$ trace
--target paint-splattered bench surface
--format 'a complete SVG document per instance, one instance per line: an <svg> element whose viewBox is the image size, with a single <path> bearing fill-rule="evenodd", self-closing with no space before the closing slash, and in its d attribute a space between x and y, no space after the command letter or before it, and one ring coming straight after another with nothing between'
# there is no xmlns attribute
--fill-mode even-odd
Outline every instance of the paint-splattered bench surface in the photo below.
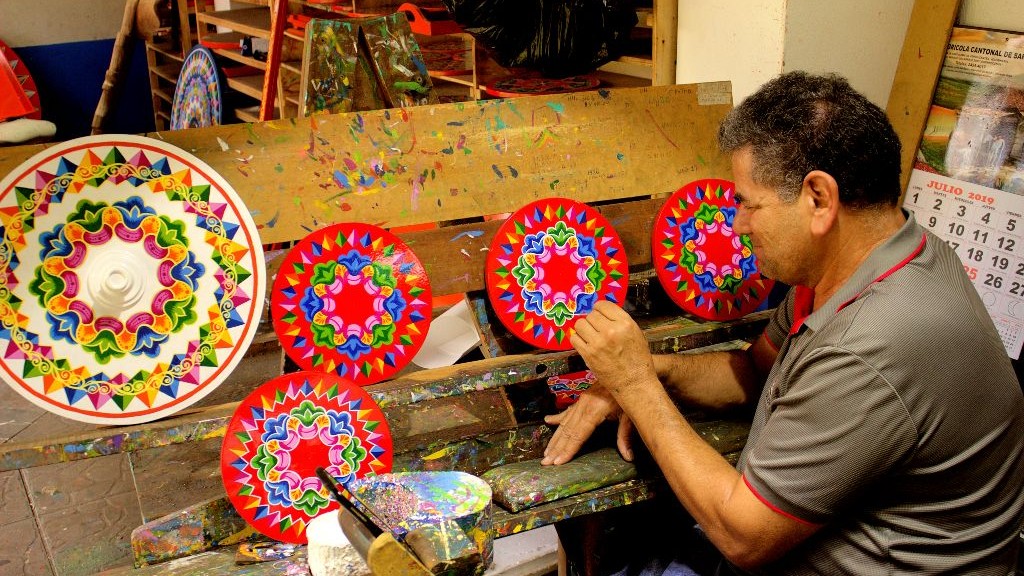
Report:
<svg viewBox="0 0 1024 576"><path fill-rule="evenodd" d="M551 433L541 419L575 397L587 383L585 368L567 344L568 320L603 297L621 304L641 321L654 351L677 351L754 337L764 325L766 313L737 309L739 301L707 296L716 286L685 274L708 270L706 254L692 247L732 220L726 208L711 200L728 197L728 188L704 186L668 200L682 186L701 179L730 178L729 167L714 143L717 124L732 106L729 83L708 83L426 106L157 133L150 136L192 154L243 201L249 220L238 214L239 226L251 225L267 250L266 301L264 312L243 360L236 360L217 389L186 410L156 421L118 427L81 423L46 412L3 385L0 390L0 472L45 467L47 478L76 477L65 489L90 491L76 465L124 468L129 492L138 494L140 524L225 493L218 477L220 441L239 401L271 377L299 368L329 370L360 383L379 408L390 429L394 471L455 469L480 474L500 465L538 458ZM481 345L457 365L418 371L401 361L446 296L466 294ZM495 532L504 535L651 496L655 482L642 476L580 496L495 514ZM376 313L358 328L331 325L324 316L347 298L323 296L341 285L308 267L341 244L345 249L335 260L339 269L367 270L367 305ZM744 424L699 417L698 430L722 453L736 452L743 446ZM357 223L367 229L307 241L304 256L294 256L287 248L333 223ZM43 145L0 149L0 176L13 173ZM738 251L736 267L704 275L729 288L748 275L741 244L722 245ZM399 262L391 272L361 260L361 247L390 257L413 252L419 263ZM695 304L730 312L711 322L690 313ZM363 361L349 361L386 339L395 346ZM127 205L79 209L87 220L95 210L137 214ZM579 274L550 263L569 249ZM59 284L47 275L24 278L42 291ZM101 281L104 290L123 288L116 270ZM75 252L34 255L34 259L59 256L63 267L75 257ZM209 202L211 214L227 222L222 203ZM15 348L7 348L6 357L28 365ZM760 300L771 287L762 282L753 290ZM221 300L233 284L222 282L215 296ZM350 342L344 330L365 331ZM336 345L335 356L315 347ZM206 268L225 267L216 256ZM429 278L429 292L415 277ZM139 157L122 161L138 168ZM102 163L119 162L112 152ZM28 484L27 493L46 489ZM380 228L396 234L374 236ZM294 287L309 284L308 295Z"/></svg>

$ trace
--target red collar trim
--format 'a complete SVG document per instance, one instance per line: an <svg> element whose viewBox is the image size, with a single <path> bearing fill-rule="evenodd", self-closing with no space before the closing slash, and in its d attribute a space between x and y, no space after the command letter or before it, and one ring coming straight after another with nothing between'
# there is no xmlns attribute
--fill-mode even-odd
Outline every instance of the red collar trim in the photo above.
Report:
<svg viewBox="0 0 1024 576"><path fill-rule="evenodd" d="M837 308L836 312L840 311L847 306L855 301L872 285L883 280L904 266L919 255L923 250L926 244L926 235L922 234L921 240L918 246L905 258L894 266L877 277L862 290L852 298L845 302Z"/></svg>
<svg viewBox="0 0 1024 576"><path fill-rule="evenodd" d="M814 297L815 293L813 289L799 285L795 287L794 308L794 322L790 330L789 335L797 335L807 317L813 312Z"/></svg>

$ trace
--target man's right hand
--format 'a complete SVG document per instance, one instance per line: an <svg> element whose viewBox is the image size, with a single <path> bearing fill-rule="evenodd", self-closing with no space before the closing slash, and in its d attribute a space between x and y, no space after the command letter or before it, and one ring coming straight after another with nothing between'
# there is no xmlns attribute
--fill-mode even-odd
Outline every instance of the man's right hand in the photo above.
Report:
<svg viewBox="0 0 1024 576"><path fill-rule="evenodd" d="M546 424L558 426L553 436L546 447L542 461L542 465L563 464L572 459L599 424L607 420L618 420L617 443L618 450L625 460L632 461L633 455L631 440L632 423L608 392L601 387L599 383L595 383L592 387L583 393L577 402L561 413L544 417Z"/></svg>

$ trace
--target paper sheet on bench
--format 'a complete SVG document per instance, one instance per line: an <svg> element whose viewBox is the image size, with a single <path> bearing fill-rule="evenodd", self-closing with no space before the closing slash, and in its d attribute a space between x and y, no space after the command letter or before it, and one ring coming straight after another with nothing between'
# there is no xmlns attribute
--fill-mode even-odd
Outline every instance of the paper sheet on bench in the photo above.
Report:
<svg viewBox="0 0 1024 576"><path fill-rule="evenodd" d="M471 312L467 302L464 298L457 304L453 306L432 321L428 334L421 349L412 361L415 365L425 368L435 368L452 365L471 349L479 344L479 336L472 322Z"/></svg>

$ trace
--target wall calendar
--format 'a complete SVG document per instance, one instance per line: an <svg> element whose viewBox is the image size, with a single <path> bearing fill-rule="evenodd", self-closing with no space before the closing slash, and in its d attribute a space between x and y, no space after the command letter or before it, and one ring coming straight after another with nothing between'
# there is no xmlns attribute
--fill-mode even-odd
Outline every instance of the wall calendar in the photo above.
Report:
<svg viewBox="0 0 1024 576"><path fill-rule="evenodd" d="M956 251L997 327L1008 354L1017 360L1024 344L1024 35L954 27L904 200L904 207L915 213L917 222L946 241Z"/></svg>

